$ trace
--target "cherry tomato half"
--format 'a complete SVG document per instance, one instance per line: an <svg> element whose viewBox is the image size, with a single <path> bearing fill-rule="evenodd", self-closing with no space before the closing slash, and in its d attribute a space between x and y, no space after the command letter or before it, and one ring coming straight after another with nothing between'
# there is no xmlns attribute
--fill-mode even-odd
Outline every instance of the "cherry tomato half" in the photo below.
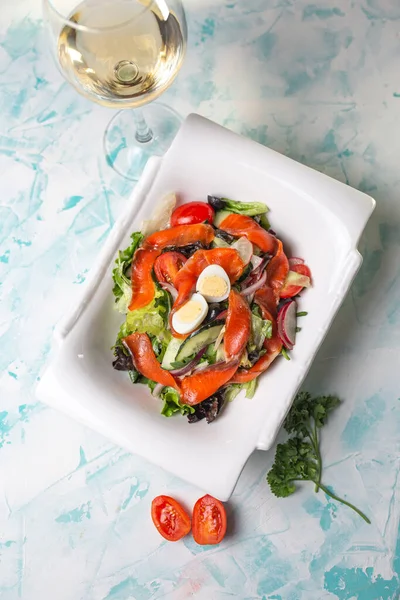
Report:
<svg viewBox="0 0 400 600"><path fill-rule="evenodd" d="M301 292L303 288L302 286L290 285L282 288L280 295L281 298L290 298L295 296ZM290 270L300 274L309 277L311 280L311 272L309 268L304 264L291 265Z"/></svg>
<svg viewBox="0 0 400 600"><path fill-rule="evenodd" d="M193 536L196 542L201 545L210 545L220 543L224 537L226 532L227 522L225 509L222 503L218 500L209 495L205 495L196 502L193 511L192 522Z"/></svg>
<svg viewBox="0 0 400 600"><path fill-rule="evenodd" d="M185 225L201 223L207 221L212 224L214 217L214 210L208 203L193 201L177 207L173 212L171 218L171 227L174 227L178 225Z"/></svg>
<svg viewBox="0 0 400 600"><path fill-rule="evenodd" d="M166 252L157 257L154 266L155 275L160 283L168 283L174 285L175 278L178 272L186 262L186 257L181 253L174 251Z"/></svg>
<svg viewBox="0 0 400 600"><path fill-rule="evenodd" d="M168 496L160 495L152 500L151 515L152 519L155 526L161 535L168 541L178 541L189 533L191 528L190 518L181 505L174 499Z"/></svg>

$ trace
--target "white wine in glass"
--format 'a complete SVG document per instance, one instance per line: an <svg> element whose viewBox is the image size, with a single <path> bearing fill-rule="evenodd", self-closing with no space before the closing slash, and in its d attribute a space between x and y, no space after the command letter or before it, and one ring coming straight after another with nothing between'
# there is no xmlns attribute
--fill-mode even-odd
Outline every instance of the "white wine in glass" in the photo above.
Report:
<svg viewBox="0 0 400 600"><path fill-rule="evenodd" d="M104 138L107 161L118 173L135 181L150 156L163 154L169 146L180 125L181 119L171 108L157 103L147 104L155 99L169 87L179 71L185 54L187 34L185 16L181 0L85 0L76 6L76 0L43 0L45 17L50 29L53 50L64 77L85 97L107 107L124 109L115 115L107 129Z"/></svg>

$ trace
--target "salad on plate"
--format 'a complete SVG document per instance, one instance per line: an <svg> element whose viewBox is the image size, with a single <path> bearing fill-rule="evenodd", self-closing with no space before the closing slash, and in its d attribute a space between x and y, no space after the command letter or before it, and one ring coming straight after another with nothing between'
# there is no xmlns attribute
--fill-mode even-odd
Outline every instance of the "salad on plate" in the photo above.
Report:
<svg viewBox="0 0 400 600"><path fill-rule="evenodd" d="M262 202L241 202L209 195L208 202L190 202L177 206L176 196L172 194L164 198L150 221L144 222L141 231L132 233L130 246L119 252L113 272L115 307L126 316L113 347L114 357L113 368L128 373L133 384L146 384L153 395L162 401L161 413L168 417L178 413L185 415L191 424L205 418L209 424L219 415L223 406L244 389L249 399L254 395L259 377L280 354L289 359L288 352L293 349L296 339L298 314L296 298L303 289L311 286L311 272L302 258L286 256L282 242L271 228L267 217L268 207Z"/></svg>

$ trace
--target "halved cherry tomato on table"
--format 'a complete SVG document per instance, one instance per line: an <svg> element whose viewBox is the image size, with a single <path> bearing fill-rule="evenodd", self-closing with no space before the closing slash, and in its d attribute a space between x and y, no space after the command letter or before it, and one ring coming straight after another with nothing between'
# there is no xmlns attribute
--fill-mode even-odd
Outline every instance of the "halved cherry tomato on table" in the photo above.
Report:
<svg viewBox="0 0 400 600"><path fill-rule="evenodd" d="M168 496L161 495L152 500L151 515L152 519L155 526L161 535L168 541L178 541L189 533L191 529L190 517L179 503L174 499Z"/></svg>
<svg viewBox="0 0 400 600"><path fill-rule="evenodd" d="M210 545L220 543L224 537L226 532L227 522L225 509L222 503L218 500L209 495L205 495L197 501L193 509L192 522L193 537L196 542L201 545Z"/></svg>
<svg viewBox="0 0 400 600"><path fill-rule="evenodd" d="M208 203L192 201L177 207L173 212L171 218L171 227L179 225L184 225L200 223L207 221L212 224L214 217L214 210Z"/></svg>
<svg viewBox="0 0 400 600"><path fill-rule="evenodd" d="M156 259L154 266L155 275L160 283L166 283L174 285L175 278L178 272L186 262L186 257L181 253L174 251L170 251L162 254Z"/></svg>
<svg viewBox="0 0 400 600"><path fill-rule="evenodd" d="M297 295L301 292L303 288L302 286L290 285L286 286L284 285L280 293L280 298L289 298L293 297ZM302 264L291 265L290 270L301 275L303 275L311 279L311 272L307 265Z"/></svg>

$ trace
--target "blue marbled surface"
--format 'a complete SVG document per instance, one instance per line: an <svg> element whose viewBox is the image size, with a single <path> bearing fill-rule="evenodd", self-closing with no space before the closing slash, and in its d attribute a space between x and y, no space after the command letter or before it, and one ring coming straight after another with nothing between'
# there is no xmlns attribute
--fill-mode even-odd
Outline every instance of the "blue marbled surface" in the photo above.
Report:
<svg viewBox="0 0 400 600"><path fill-rule="evenodd" d="M222 600L234 597L244 600L397 600L400 596L399 474L400 468L399 374L400 370L400 174L399 170L400 86L400 0L228 0L187 2L190 42L185 67L163 99L184 115L193 110L375 196L378 206L361 243L365 263L310 373L307 388L335 392L345 399L325 434L323 445L327 478L338 493L345 494L373 519L370 527L344 506L339 506L307 486L286 501L272 498L264 478L273 454L255 453L248 463L229 506L232 532L218 548L198 548L189 538L172 546L161 540L149 521L150 499L162 491L185 498L195 494L186 484L114 446L102 437L36 402L33 388L51 353L52 328L74 298L132 188L105 165L101 136L112 113L83 99L59 76L48 55L38 5L34 0L1 0L0 15L0 599L5 600L115 600L186 599Z"/></svg>

